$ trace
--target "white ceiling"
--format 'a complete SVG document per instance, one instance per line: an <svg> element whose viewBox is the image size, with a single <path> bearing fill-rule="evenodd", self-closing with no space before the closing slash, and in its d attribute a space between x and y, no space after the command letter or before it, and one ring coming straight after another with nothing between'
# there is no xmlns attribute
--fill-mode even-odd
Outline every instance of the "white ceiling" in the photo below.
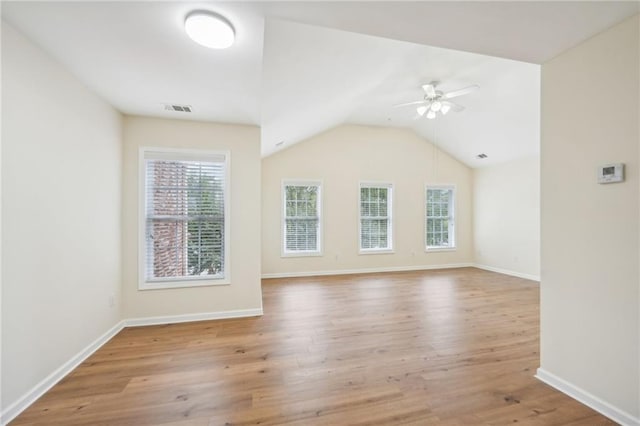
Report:
<svg viewBox="0 0 640 426"><path fill-rule="evenodd" d="M388 38L541 64L569 48L640 11L640 2L632 0L622 1L597 0L591 1L572 0L568 1L550 0L524 1L519 0L477 1L391 1L282 2L265 2L263 8L265 15L297 22Z"/></svg>
<svg viewBox="0 0 640 426"><path fill-rule="evenodd" d="M470 165L491 164L537 153L539 144L539 65L438 48L290 22L268 20L265 29L262 95L263 154L268 154L341 123L408 127L440 146L460 160ZM420 86L433 80L441 81L440 89L446 92L475 84L480 85L480 90L453 100L467 108L461 113L452 112L433 120L422 118L415 120L417 107L392 108L396 104L420 100L425 95ZM474 157L482 151L490 157L481 161ZM284 140L284 146L275 145Z"/></svg>
<svg viewBox="0 0 640 426"><path fill-rule="evenodd" d="M537 65L598 32L638 12L639 2L269 2L2 2L2 16L56 58L89 87L123 113L260 125L262 129L262 149L264 156L342 123L410 127L472 167L497 163L538 152L539 89L539 69ZM458 99L467 110L435 120L414 121L412 108L391 108L392 104L420 99L420 85L435 79L441 80L444 91L479 83L481 90ZM220 12L234 23L238 38L233 48L221 51L206 49L188 40L181 26L185 15L196 8ZM163 103L192 104L193 114L163 111ZM481 151L490 156L481 162L474 158ZM529 63L467 53L461 51L497 56Z"/></svg>
<svg viewBox="0 0 640 426"><path fill-rule="evenodd" d="M244 3L230 4L217 3L211 7L202 3L172 2L2 2L2 16L56 58L89 87L123 113L235 123L260 124L259 96L261 84L264 18L253 6ZM190 40L185 33L183 24L185 15L192 10L204 7L219 11L236 25L237 38L233 49L215 50L203 47ZM164 103L193 105L193 113L187 117L163 109Z"/></svg>

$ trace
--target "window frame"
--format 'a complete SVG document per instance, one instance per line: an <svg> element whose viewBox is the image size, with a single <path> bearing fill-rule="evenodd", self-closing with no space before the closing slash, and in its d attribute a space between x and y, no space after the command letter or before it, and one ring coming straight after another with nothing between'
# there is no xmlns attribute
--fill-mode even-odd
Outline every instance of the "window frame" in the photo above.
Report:
<svg viewBox="0 0 640 426"><path fill-rule="evenodd" d="M455 184L425 184L423 208L424 208L424 230L423 234L424 240L424 248L425 252L457 251L457 237L456 233L457 227L457 189ZM429 220L427 204L428 200L428 190L448 190L452 191L452 195L449 208L449 227L448 231L451 242L449 246L428 246L428 237L427 233L428 229L428 220Z"/></svg>
<svg viewBox="0 0 640 426"><path fill-rule="evenodd" d="M379 254L391 254L395 253L394 246L395 224L393 219L394 215L394 186L392 182L360 181L358 188L358 237L358 255ZM364 188L383 188L388 190L387 199L388 225L387 223L388 246L387 248L362 248L362 222L361 189Z"/></svg>
<svg viewBox="0 0 640 426"><path fill-rule="evenodd" d="M281 230L280 234L281 240L280 249L282 258L303 257L316 257L323 256L323 233L324 229L323 220L324 215L323 206L323 181L316 179L283 179L281 182ZM286 248L286 188L288 186L314 186L318 188L317 207L318 220L317 243L317 250L289 251Z"/></svg>
<svg viewBox="0 0 640 426"><path fill-rule="evenodd" d="M231 162L231 154L229 150L210 150L152 147L139 147L138 158L138 259L137 263L138 271L138 290L147 290L225 285L231 284L231 252L230 248L231 232L231 196L230 192ZM210 161L223 156L225 168L224 203L224 263L223 276L213 278L209 276L165 277L156 278L150 281L146 280L146 261L147 257L146 230L147 219L146 214L146 160L148 155L155 154L176 161Z"/></svg>

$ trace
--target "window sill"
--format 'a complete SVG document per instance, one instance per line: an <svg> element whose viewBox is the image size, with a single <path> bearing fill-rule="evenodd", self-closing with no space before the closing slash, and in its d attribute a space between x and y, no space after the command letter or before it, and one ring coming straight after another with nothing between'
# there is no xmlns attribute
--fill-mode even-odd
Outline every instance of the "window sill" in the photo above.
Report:
<svg viewBox="0 0 640 426"><path fill-rule="evenodd" d="M396 252L392 249L371 249L369 250L359 250L359 255L379 254L393 254Z"/></svg>
<svg viewBox="0 0 640 426"><path fill-rule="evenodd" d="M231 284L230 279L226 278L214 279L208 279L204 278L200 279L196 278L195 279L179 280L155 281L144 281L139 283L138 290L142 291L149 290L172 289L183 288L206 287L214 286L229 285Z"/></svg>
<svg viewBox="0 0 640 426"><path fill-rule="evenodd" d="M425 252L429 253L432 252L450 252L455 251L458 249L455 247L430 247L425 249Z"/></svg>
<svg viewBox="0 0 640 426"><path fill-rule="evenodd" d="M313 252L289 252L281 253L281 258L286 258L305 257L319 257L324 256L322 252L315 251Z"/></svg>

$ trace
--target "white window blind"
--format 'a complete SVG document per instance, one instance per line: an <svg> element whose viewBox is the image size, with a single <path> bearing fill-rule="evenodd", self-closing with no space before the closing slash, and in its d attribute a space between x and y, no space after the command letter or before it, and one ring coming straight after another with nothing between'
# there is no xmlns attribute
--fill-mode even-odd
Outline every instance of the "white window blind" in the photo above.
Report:
<svg viewBox="0 0 640 426"><path fill-rule="evenodd" d="M144 160L144 203L145 207L144 278L146 282L197 279L220 279L225 277L226 254L226 241L227 181L226 159L224 155L213 155L205 156L166 152L146 152Z"/></svg>
<svg viewBox="0 0 640 426"><path fill-rule="evenodd" d="M392 185L381 185L361 184L360 191L360 251L371 251L392 250Z"/></svg>
<svg viewBox="0 0 640 426"><path fill-rule="evenodd" d="M320 252L321 204L321 187L319 183L284 183L283 188L284 210L283 239L284 245L283 250L285 254L316 254Z"/></svg>
<svg viewBox="0 0 640 426"><path fill-rule="evenodd" d="M451 248L455 247L454 219L454 189L450 187L428 187L426 190L426 249Z"/></svg>

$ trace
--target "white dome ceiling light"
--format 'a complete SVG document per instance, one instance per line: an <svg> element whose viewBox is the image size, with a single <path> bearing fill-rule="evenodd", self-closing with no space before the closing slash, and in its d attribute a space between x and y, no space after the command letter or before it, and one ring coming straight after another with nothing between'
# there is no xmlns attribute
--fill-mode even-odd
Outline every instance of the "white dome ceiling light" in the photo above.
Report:
<svg viewBox="0 0 640 426"><path fill-rule="evenodd" d="M214 49L224 49L229 47L235 42L235 31L233 25L224 17L211 11L193 11L186 16L185 23L185 31L190 38L197 43L203 46Z"/></svg>

